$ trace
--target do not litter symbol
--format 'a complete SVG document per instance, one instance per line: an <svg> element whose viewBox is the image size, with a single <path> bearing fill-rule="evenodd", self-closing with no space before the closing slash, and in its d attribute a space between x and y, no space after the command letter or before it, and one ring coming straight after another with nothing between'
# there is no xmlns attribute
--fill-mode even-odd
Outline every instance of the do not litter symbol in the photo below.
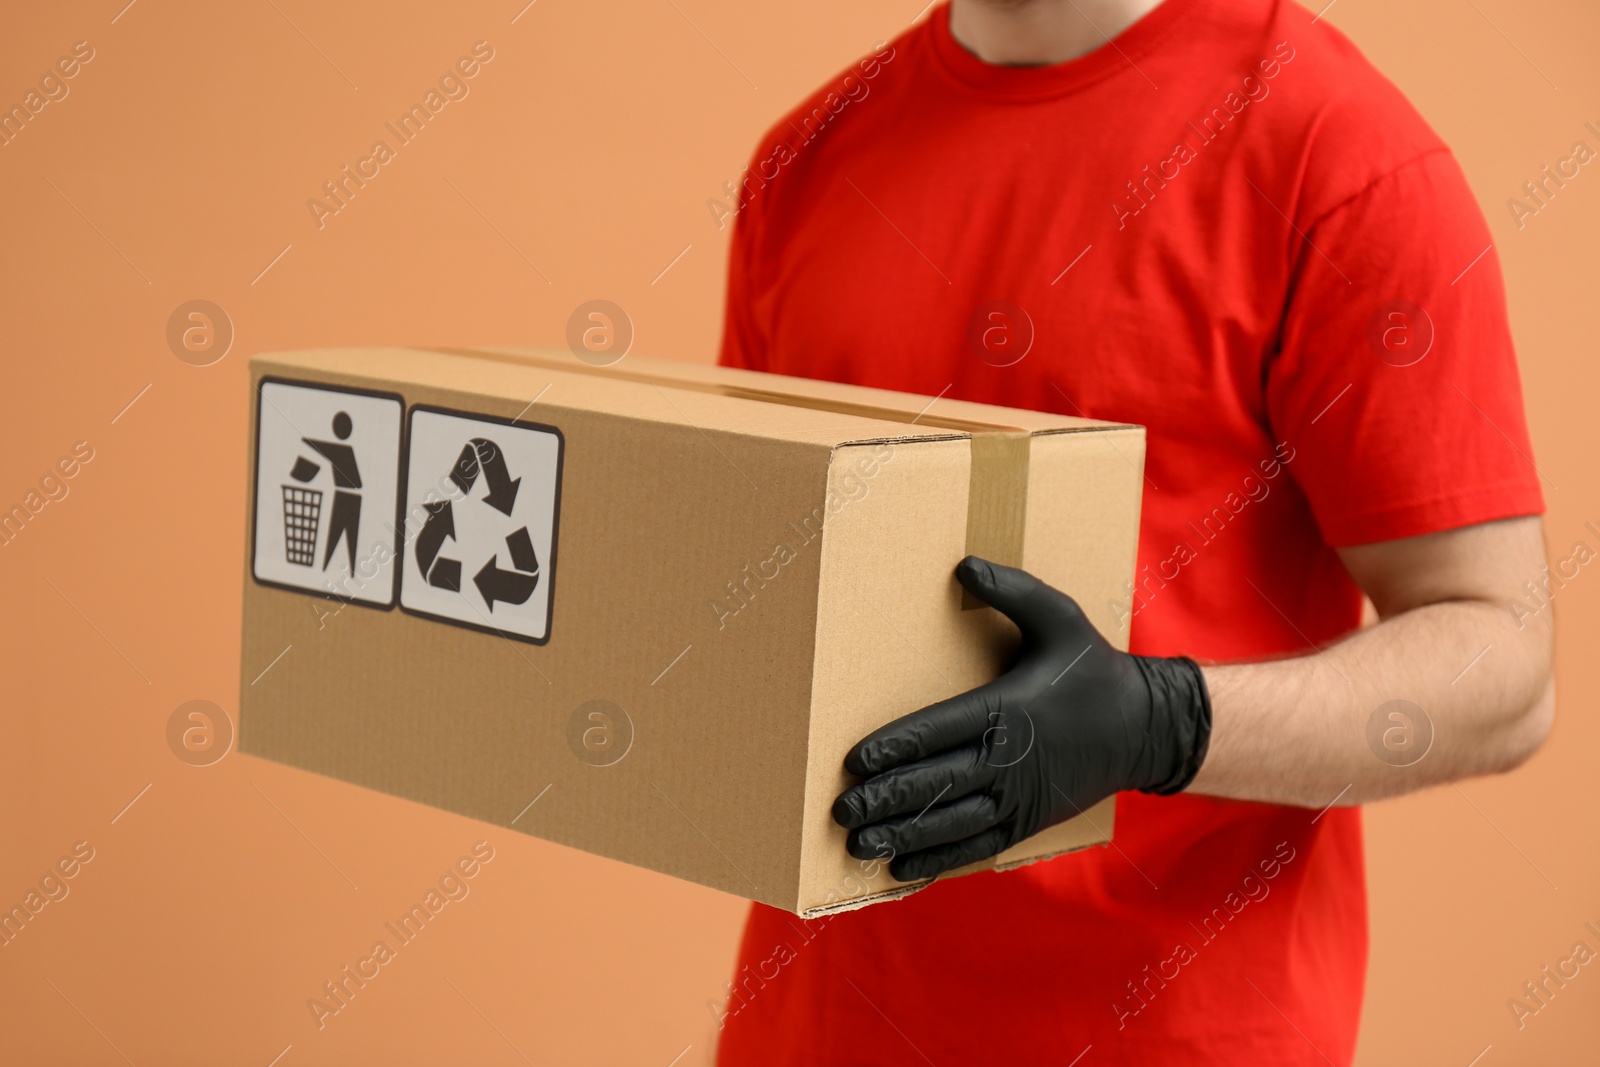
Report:
<svg viewBox="0 0 1600 1067"><path fill-rule="evenodd" d="M410 545L404 556L400 601L405 611L538 643L548 640L562 449L562 435L552 427L419 406L411 409L405 504Z"/></svg>
<svg viewBox="0 0 1600 1067"><path fill-rule="evenodd" d="M505 536L505 547L513 569L500 569L498 552L490 557L475 573L473 582L492 613L497 602L519 605L528 601L536 587L541 569L528 527L524 524ZM491 508L509 518L513 513L522 479L511 477L502 449L491 439L473 438L464 447L447 477L467 500L481 473L488 490L476 503ZM456 536L454 501L446 499L423 505L429 516L417 537L415 548L416 562L432 587L460 593L463 564L457 559L440 554L446 542Z"/></svg>
<svg viewBox="0 0 1600 1067"><path fill-rule="evenodd" d="M253 571L258 581L381 606L394 605L396 568L394 524L400 489L400 460L403 401L396 395L264 378L258 393Z"/></svg>
<svg viewBox="0 0 1600 1067"><path fill-rule="evenodd" d="M332 417L331 428L337 441L302 438L303 443L325 460L331 471L335 490L322 569L326 570L340 542L345 544L352 570L356 562L356 540L359 531L361 511L361 478L354 448L344 442L352 435L353 423L349 414L341 409ZM305 488L322 470L321 464L301 455L288 473L295 483L282 485L285 523L285 555L288 563L315 567L323 494L321 490Z"/></svg>

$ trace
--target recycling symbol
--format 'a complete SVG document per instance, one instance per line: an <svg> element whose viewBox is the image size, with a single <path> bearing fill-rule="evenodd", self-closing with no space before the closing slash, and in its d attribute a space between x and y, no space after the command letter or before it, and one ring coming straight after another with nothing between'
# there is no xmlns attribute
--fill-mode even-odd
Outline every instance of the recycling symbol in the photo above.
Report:
<svg viewBox="0 0 1600 1067"><path fill-rule="evenodd" d="M480 504L511 518L522 479L511 477L504 451L492 440L477 436L464 445L447 478L459 490L464 512ZM510 569L501 568L499 551L492 553L474 573L472 581L492 613L496 604L524 605L537 589L541 569L528 527L524 524L503 538ZM422 504L428 515L415 541L415 561L430 587L457 593L461 592L463 568L461 560L443 554L447 542L457 540L455 500L447 498ZM488 491L473 504L470 495L481 475Z"/></svg>
<svg viewBox="0 0 1600 1067"><path fill-rule="evenodd" d="M403 506L399 517L405 538L399 586L399 608L409 613L536 644L549 641L558 554L559 505L564 437L556 426L416 404L407 413Z"/></svg>

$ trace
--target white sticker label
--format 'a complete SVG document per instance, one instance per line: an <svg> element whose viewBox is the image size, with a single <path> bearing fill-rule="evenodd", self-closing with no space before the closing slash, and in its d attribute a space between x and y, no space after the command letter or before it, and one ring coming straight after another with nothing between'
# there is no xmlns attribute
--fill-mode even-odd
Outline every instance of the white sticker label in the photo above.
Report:
<svg viewBox="0 0 1600 1067"><path fill-rule="evenodd" d="M406 536L400 603L406 611L539 643L548 641L563 440L555 428L481 416L472 416L418 406L410 414L405 522Z"/></svg>
<svg viewBox="0 0 1600 1067"><path fill-rule="evenodd" d="M268 380L261 382L258 396L253 572L258 581L388 607L394 605L396 571L395 526L398 502L403 401L398 396Z"/></svg>

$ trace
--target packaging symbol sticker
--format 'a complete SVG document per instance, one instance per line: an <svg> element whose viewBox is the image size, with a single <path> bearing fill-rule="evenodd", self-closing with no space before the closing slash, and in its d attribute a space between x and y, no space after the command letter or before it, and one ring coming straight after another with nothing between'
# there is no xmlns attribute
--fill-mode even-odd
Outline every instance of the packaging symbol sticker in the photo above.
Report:
<svg viewBox="0 0 1600 1067"><path fill-rule="evenodd" d="M258 582L383 607L393 607L398 570L395 537L400 481L403 400L397 395L264 378L258 392L252 572Z"/></svg>
<svg viewBox="0 0 1600 1067"><path fill-rule="evenodd" d="M563 438L554 427L420 406L410 411L404 521L406 536L400 596L402 610L539 644L549 639L558 519Z"/></svg>

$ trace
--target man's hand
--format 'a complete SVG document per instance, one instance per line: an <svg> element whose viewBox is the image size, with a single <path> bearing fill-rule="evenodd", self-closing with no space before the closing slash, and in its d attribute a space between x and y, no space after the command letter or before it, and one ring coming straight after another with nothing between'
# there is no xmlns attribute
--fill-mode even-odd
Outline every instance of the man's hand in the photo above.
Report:
<svg viewBox="0 0 1600 1067"><path fill-rule="evenodd" d="M868 779L842 793L832 806L835 820L850 831L847 849L858 859L874 859L892 849L891 874L901 882L921 879L995 855L1047 827L1075 816L1115 792L1132 789L1168 795L1186 788L1205 760L1211 728L1211 709L1204 676L1193 660L1134 656L1114 649L1089 623L1074 600L1023 571L968 556L956 568L957 579L973 595L1007 615L1020 629L1021 643L1015 665L998 680L896 720L864 738L845 756L846 769Z"/></svg>

